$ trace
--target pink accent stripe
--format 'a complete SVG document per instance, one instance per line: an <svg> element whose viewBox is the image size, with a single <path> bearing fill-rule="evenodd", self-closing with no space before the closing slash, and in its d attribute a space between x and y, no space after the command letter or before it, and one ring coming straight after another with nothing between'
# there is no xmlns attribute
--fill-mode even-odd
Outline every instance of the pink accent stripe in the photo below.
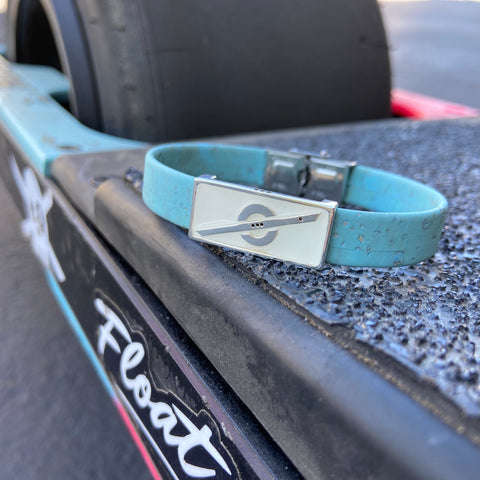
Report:
<svg viewBox="0 0 480 480"><path fill-rule="evenodd" d="M403 117L407 117L424 120L428 120L478 116L480 111L470 107L438 99L424 95L415 93L401 89L393 89L391 93L391 100L392 114Z"/></svg>
<svg viewBox="0 0 480 480"><path fill-rule="evenodd" d="M163 480L160 474L156 468L150 456L134 426L127 412L118 400L114 399L115 405L122 419L135 443L143 458L154 480Z"/></svg>

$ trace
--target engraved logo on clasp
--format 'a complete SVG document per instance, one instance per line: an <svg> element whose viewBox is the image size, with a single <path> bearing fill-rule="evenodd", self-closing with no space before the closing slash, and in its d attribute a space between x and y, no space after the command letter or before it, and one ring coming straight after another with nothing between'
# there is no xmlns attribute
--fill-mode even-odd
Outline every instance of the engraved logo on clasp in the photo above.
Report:
<svg viewBox="0 0 480 480"><path fill-rule="evenodd" d="M264 246L270 244L276 237L278 233L278 230L269 231L264 235L260 235L264 232L264 228L265 223L262 218L274 217L274 213L270 209L263 205L259 204L253 204L244 208L238 217L238 221L248 221L250 218L250 223L251 233L241 235L246 242L257 246Z"/></svg>
<svg viewBox="0 0 480 480"><path fill-rule="evenodd" d="M337 202L319 202L216 180L195 178L190 221L189 237L198 241L276 259L316 267L323 263Z"/></svg>
<svg viewBox="0 0 480 480"><path fill-rule="evenodd" d="M313 222L318 219L319 213L303 215L291 215L282 217L278 216L269 208L261 204L249 204L240 213L238 217L238 223L217 227L209 228L198 230L199 235L205 236L236 232L242 233L241 237L248 243L255 246L265 246L271 244L277 236L278 232L278 228L271 230L270 229L286 225L290 225Z"/></svg>

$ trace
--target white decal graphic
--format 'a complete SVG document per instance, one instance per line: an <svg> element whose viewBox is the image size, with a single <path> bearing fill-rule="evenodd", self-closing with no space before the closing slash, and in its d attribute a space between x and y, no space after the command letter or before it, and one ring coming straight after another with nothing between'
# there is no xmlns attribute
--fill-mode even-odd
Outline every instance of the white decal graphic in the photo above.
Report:
<svg viewBox="0 0 480 480"><path fill-rule="evenodd" d="M162 431L165 444L171 447L176 447L179 462L185 474L195 478L204 478L216 476L216 470L191 464L185 458L190 450L199 446L203 447L225 472L231 475L229 467L219 452L210 442L212 431L206 424L199 429L176 405L163 402L155 402L151 400L152 384L145 374L139 374L132 378L127 373L140 365L145 356L145 350L142 343L133 341L127 329L117 314L104 303L100 298L95 298L94 303L96 310L108 321L99 327L99 333L97 347L99 354L103 355L107 346L120 355L120 375L123 386L132 393L136 404L139 409L149 408L149 417L152 427ZM184 436L175 435L171 433L179 421L189 433ZM129 344L122 350L118 342L113 335L114 330Z"/></svg>
<svg viewBox="0 0 480 480"><path fill-rule="evenodd" d="M11 155L9 160L11 171L23 201L26 216L21 225L22 232L23 236L30 239L32 250L44 267L52 271L59 283L64 282L66 278L60 264L50 243L47 220L47 215L53 204L53 198L52 193L48 188L42 196L39 184L32 169L27 166L23 171L23 177L13 155Z"/></svg>

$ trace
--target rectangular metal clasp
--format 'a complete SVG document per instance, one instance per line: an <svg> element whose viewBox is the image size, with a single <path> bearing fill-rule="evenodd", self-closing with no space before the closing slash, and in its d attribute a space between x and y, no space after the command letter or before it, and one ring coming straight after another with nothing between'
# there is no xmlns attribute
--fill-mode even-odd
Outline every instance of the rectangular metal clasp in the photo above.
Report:
<svg viewBox="0 0 480 480"><path fill-rule="evenodd" d="M194 185L194 192L189 233L190 238L203 242L277 259L315 267L322 265L325 257L337 202L318 202L211 179L196 177Z"/></svg>
<svg viewBox="0 0 480 480"><path fill-rule="evenodd" d="M321 201L325 199L341 202L343 198L351 169L355 166L357 162L343 161L328 158L321 154L296 150L285 152L270 150L267 153L267 164L264 177L264 188L271 190Z"/></svg>
<svg viewBox="0 0 480 480"><path fill-rule="evenodd" d="M317 200L322 200L326 199L341 202L344 196L351 168L355 166L357 162L352 162L329 159L319 156L309 155L308 174L302 194L305 197Z"/></svg>
<svg viewBox="0 0 480 480"><path fill-rule="evenodd" d="M301 191L303 187L303 180L306 174L307 164L307 159L304 155L281 151L267 150L267 161L264 176L263 188L269 190L294 196L301 196Z"/></svg>

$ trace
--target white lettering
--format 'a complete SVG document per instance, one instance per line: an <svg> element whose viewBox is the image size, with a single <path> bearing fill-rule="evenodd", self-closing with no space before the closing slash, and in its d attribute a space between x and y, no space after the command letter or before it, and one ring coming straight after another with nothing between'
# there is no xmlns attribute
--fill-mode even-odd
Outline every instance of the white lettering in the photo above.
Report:
<svg viewBox="0 0 480 480"><path fill-rule="evenodd" d="M145 375L141 374L136 376L133 391L135 399L140 408L146 408L150 404L151 390L151 385L149 381Z"/></svg>
<svg viewBox="0 0 480 480"><path fill-rule="evenodd" d="M103 355L107 344L117 353L120 354L120 348L118 343L112 334L113 329L117 330L128 343L131 343L131 338L126 328L119 318L100 298L95 298L94 303L95 309L105 318L107 319L107 323L99 326L99 333L97 347L98 352Z"/></svg>
<svg viewBox="0 0 480 480"><path fill-rule="evenodd" d="M132 369L138 366L143 359L145 354L143 345L138 342L134 342L127 345L121 356L120 363L120 374L124 385L128 390L133 390L135 385L135 379L131 379L127 377L127 371Z"/></svg>
<svg viewBox="0 0 480 480"><path fill-rule="evenodd" d="M149 404L150 410L150 419L154 427L158 429L164 429L164 440L165 438L165 431L169 432L177 424L177 420L175 416L171 407L167 404L163 402L153 403L153 402Z"/></svg>
<svg viewBox="0 0 480 480"><path fill-rule="evenodd" d="M202 445L208 452L227 473L231 476L231 472L223 458L220 454L210 442L210 440L212 433L211 429L205 425L199 430L174 404L173 408L177 416L183 424L190 432L183 440L178 449L178 456L183 469L188 474L192 476L202 477L213 476L216 472L212 470L212 475L206 473L211 470L191 465L185 461L185 456L191 448Z"/></svg>
<svg viewBox="0 0 480 480"><path fill-rule="evenodd" d="M144 374L140 373L133 378L128 376L128 372L139 366L145 357L145 348L140 342L133 342L127 329L118 316L102 300L97 298L94 302L95 308L107 321L104 325L99 325L99 335L97 347L98 351L103 355L107 345L120 356L120 377L125 388L132 391L137 406L142 409L149 408L149 416L151 424L154 428L162 431L164 441L168 446L177 448L177 456L184 473L192 477L199 478L213 477L217 472L213 469L201 467L187 462L185 458L189 451L196 447L203 447L208 454L231 476L231 472L224 459L210 441L212 434L211 429L205 424L200 430L175 404L169 405L164 402L155 402L151 401L152 388L150 380ZM190 432L183 437L170 433L179 421ZM113 335L114 329L129 343L122 351L118 342Z"/></svg>

